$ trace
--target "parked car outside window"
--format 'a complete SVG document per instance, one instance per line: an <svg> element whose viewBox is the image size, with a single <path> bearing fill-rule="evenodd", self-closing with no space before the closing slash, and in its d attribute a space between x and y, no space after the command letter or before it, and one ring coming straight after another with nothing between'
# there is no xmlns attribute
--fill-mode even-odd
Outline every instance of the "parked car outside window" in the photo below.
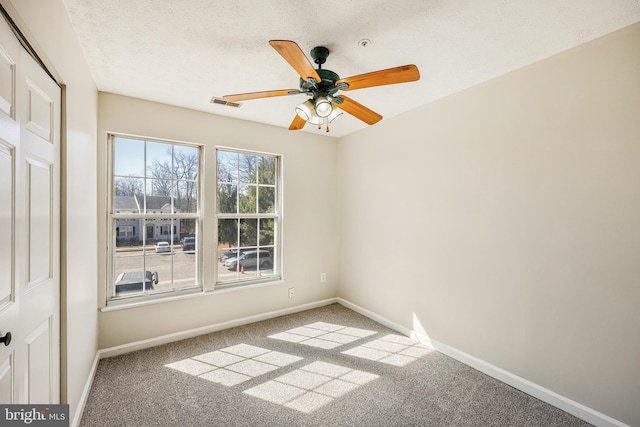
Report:
<svg viewBox="0 0 640 427"><path fill-rule="evenodd" d="M136 271L132 272L124 272L118 275L115 285L115 291L116 295L121 295L127 293L136 293L144 291L149 291L154 289L154 284L158 284L158 273L149 271L144 272L142 271Z"/></svg>
<svg viewBox="0 0 640 427"><path fill-rule="evenodd" d="M230 258L225 261L225 266L228 270L237 271L241 268L248 269L255 269L259 266L262 269L268 269L273 267L273 258L270 252L266 250L254 250L242 252L240 257Z"/></svg>
<svg viewBox="0 0 640 427"><path fill-rule="evenodd" d="M230 258L235 258L238 256L238 252L235 250L231 251L230 251L222 253L220 257L220 262L224 263L224 262ZM242 253L241 251L240 254Z"/></svg>
<svg viewBox="0 0 640 427"><path fill-rule="evenodd" d="M168 252L172 252L172 249L168 242L164 241L159 241L155 246L155 252L158 253Z"/></svg>
<svg viewBox="0 0 640 427"><path fill-rule="evenodd" d="M195 251L195 237L185 237L182 241L182 250L185 251Z"/></svg>

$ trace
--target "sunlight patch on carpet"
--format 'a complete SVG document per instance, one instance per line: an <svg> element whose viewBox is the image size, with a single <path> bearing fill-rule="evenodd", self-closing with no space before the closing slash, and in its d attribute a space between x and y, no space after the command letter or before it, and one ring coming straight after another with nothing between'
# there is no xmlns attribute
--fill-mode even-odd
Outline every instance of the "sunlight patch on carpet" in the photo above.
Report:
<svg viewBox="0 0 640 427"><path fill-rule="evenodd" d="M433 349L414 341L407 337L391 334L361 345L341 353L365 359L376 361L400 367L404 366L430 353Z"/></svg>
<svg viewBox="0 0 640 427"><path fill-rule="evenodd" d="M338 398L379 377L378 375L324 362L314 362L274 379L244 391L246 394L305 413L310 413Z"/></svg>
<svg viewBox="0 0 640 427"><path fill-rule="evenodd" d="M317 322L303 326L298 327L269 336L269 338L296 343L329 350L337 347L357 341L360 339L376 334L378 332L323 322Z"/></svg>
<svg viewBox="0 0 640 427"><path fill-rule="evenodd" d="M239 344L233 346L199 355L165 365L167 367L216 383L226 386L233 386L302 360L304 358L247 344Z"/></svg>

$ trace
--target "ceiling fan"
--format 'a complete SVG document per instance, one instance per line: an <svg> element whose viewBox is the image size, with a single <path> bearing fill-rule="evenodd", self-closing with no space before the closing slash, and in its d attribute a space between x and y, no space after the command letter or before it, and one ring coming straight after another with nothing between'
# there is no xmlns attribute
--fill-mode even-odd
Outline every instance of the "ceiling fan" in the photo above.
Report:
<svg viewBox="0 0 640 427"><path fill-rule="evenodd" d="M400 83L415 81L419 80L420 76L418 69L415 65L408 65L367 73L341 79L335 72L322 68L329 54L329 49L320 45L312 49L310 55L319 68L315 69L297 44L293 41L281 40L272 40L268 43L291 65L300 76L299 89L286 89L256 92L223 96L224 100L234 102L264 98L290 95L305 94L310 98L296 108L296 115L288 130L301 130L307 122L318 125L319 130L326 122L326 131L329 132L329 124L340 116L343 110L370 125L374 124L381 120L382 116L348 97L336 92Z"/></svg>

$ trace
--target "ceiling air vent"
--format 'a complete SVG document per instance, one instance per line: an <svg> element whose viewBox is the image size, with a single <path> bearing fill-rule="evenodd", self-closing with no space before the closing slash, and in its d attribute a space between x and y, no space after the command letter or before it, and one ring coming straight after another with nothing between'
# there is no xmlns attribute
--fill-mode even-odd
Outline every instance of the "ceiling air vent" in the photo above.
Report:
<svg viewBox="0 0 640 427"><path fill-rule="evenodd" d="M228 106L237 108L241 106L243 104L224 100L223 98L215 97L216 96L212 97L210 102L213 104L216 104Z"/></svg>

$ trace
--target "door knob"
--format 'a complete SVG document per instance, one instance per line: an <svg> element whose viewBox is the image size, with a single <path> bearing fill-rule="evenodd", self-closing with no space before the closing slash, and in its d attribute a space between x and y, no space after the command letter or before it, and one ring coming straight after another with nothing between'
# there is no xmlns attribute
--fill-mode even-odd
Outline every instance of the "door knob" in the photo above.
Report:
<svg viewBox="0 0 640 427"><path fill-rule="evenodd" d="M11 342L12 334L9 332L7 332L4 337L0 337L0 343L4 343L5 346L9 346Z"/></svg>

